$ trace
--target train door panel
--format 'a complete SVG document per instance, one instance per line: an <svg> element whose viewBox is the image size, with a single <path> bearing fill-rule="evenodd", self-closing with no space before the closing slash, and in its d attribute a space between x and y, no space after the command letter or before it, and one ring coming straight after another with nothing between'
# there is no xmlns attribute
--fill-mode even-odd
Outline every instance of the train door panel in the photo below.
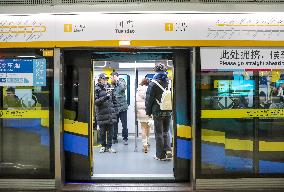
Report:
<svg viewBox="0 0 284 192"><path fill-rule="evenodd" d="M91 178L92 170L92 133L92 113L91 106L92 100L92 78L91 59L87 51L64 51L64 96L65 100L64 105L64 126L63 143L65 155L65 173L67 181L74 180L88 180Z"/></svg>
<svg viewBox="0 0 284 192"><path fill-rule="evenodd" d="M173 72L174 76L173 80L173 84L174 96L173 94L174 102L174 113L173 117L174 127L174 149L176 157L174 160L174 176L177 181L189 181L190 177L190 172L192 153L191 130L191 112L190 114L191 106L191 76L190 76L192 57L190 50L180 50L174 52L173 57L174 70Z"/></svg>

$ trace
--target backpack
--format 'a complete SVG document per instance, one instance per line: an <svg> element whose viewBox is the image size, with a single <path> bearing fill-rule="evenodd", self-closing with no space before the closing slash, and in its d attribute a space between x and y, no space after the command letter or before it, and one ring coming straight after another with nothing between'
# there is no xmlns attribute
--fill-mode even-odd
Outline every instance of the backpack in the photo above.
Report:
<svg viewBox="0 0 284 192"><path fill-rule="evenodd" d="M156 99L156 100L159 105L161 110L164 111L168 111L172 110L172 96L171 91L162 87L157 81L153 80L151 81L153 82L163 90L162 97L161 96L161 101L160 103L158 99Z"/></svg>

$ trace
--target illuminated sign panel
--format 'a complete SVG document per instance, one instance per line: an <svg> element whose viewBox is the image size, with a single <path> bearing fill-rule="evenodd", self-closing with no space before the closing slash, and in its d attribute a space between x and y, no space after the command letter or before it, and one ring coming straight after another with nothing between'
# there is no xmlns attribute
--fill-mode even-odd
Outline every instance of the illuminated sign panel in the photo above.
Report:
<svg viewBox="0 0 284 192"><path fill-rule="evenodd" d="M46 86L46 60L44 59L0 59L0 86Z"/></svg>

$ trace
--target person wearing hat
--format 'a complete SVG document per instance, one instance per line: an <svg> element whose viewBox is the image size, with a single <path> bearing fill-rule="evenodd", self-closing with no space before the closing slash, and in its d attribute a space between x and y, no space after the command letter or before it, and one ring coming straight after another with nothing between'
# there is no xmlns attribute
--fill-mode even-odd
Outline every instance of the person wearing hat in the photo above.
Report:
<svg viewBox="0 0 284 192"><path fill-rule="evenodd" d="M113 94L110 86L107 82L108 78L105 73L101 73L98 78L98 82L95 87L95 107L96 119L98 126L99 124L100 132L100 139L101 147L99 152L101 153L106 152L116 153L115 149L110 148L112 147L113 127L117 120L117 112L115 111L114 104Z"/></svg>
<svg viewBox="0 0 284 192"><path fill-rule="evenodd" d="M146 109L146 113L149 117L153 116L154 124L154 128L156 144L156 154L155 159L163 161L163 160L167 160L172 158L172 154L170 144L170 138L169 133L171 117L171 111L162 111L157 101L161 101L163 91L157 84L157 83L165 89L167 88L169 83L166 71L167 69L163 63L159 63L155 65L154 71L156 72L152 79L156 81L151 81L147 89L145 103Z"/></svg>
<svg viewBox="0 0 284 192"><path fill-rule="evenodd" d="M116 107L118 111L117 120L117 121L114 125L113 143L118 143L117 134L118 136L118 124L120 118L122 125L122 134L123 140L125 145L128 145L128 137L127 118L127 114L128 106L126 98L126 93L125 95L126 89L126 83L124 79L123 78L119 78L119 74L116 72L112 72L111 75L111 81L114 87L113 94L114 92L114 97L116 101L117 106Z"/></svg>

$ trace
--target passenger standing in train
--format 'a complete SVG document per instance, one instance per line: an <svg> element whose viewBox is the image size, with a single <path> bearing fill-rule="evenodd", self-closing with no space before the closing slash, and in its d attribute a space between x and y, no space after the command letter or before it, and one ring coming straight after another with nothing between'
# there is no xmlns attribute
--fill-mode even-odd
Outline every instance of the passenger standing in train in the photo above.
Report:
<svg viewBox="0 0 284 192"><path fill-rule="evenodd" d="M114 102L113 98L114 98L111 87L107 82L108 80L107 75L103 73L99 75L98 82L96 85L95 90L95 103L96 107L95 108L97 125L98 123L100 130L100 137L101 147L99 152L101 153L106 152L116 153L116 151L112 148L113 126L117 121L117 113L114 108Z"/></svg>
<svg viewBox="0 0 284 192"><path fill-rule="evenodd" d="M155 135L156 145L156 155L155 159L160 160L166 160L172 158L172 153L170 145L169 131L171 118L171 111L162 111L157 101L161 101L163 91L157 84L152 81L147 88L145 106L146 104L146 113L149 117L153 116L154 124ZM166 71L167 70L164 64L160 63L156 64L154 70L156 73L153 78L156 81L164 88L167 88L169 83Z"/></svg>
<svg viewBox="0 0 284 192"><path fill-rule="evenodd" d="M147 78L143 78L140 84L137 89L136 97L137 115L137 119L140 123L141 127L142 136L143 152L146 153L148 152L149 144L150 127L148 124L150 118L146 115L146 111L145 103L146 93L149 83L149 79Z"/></svg>
<svg viewBox="0 0 284 192"><path fill-rule="evenodd" d="M122 134L123 140L125 145L128 145L128 136L127 119L127 115L128 105L126 99L126 94L125 94L127 86L125 80L121 78L119 78L119 74L116 72L112 72L111 75L111 80L114 87L113 94L114 92L114 97L116 101L117 105L118 113L117 117L117 121L114 125L113 143L118 143L117 134L118 136L118 124L120 118L122 125Z"/></svg>

